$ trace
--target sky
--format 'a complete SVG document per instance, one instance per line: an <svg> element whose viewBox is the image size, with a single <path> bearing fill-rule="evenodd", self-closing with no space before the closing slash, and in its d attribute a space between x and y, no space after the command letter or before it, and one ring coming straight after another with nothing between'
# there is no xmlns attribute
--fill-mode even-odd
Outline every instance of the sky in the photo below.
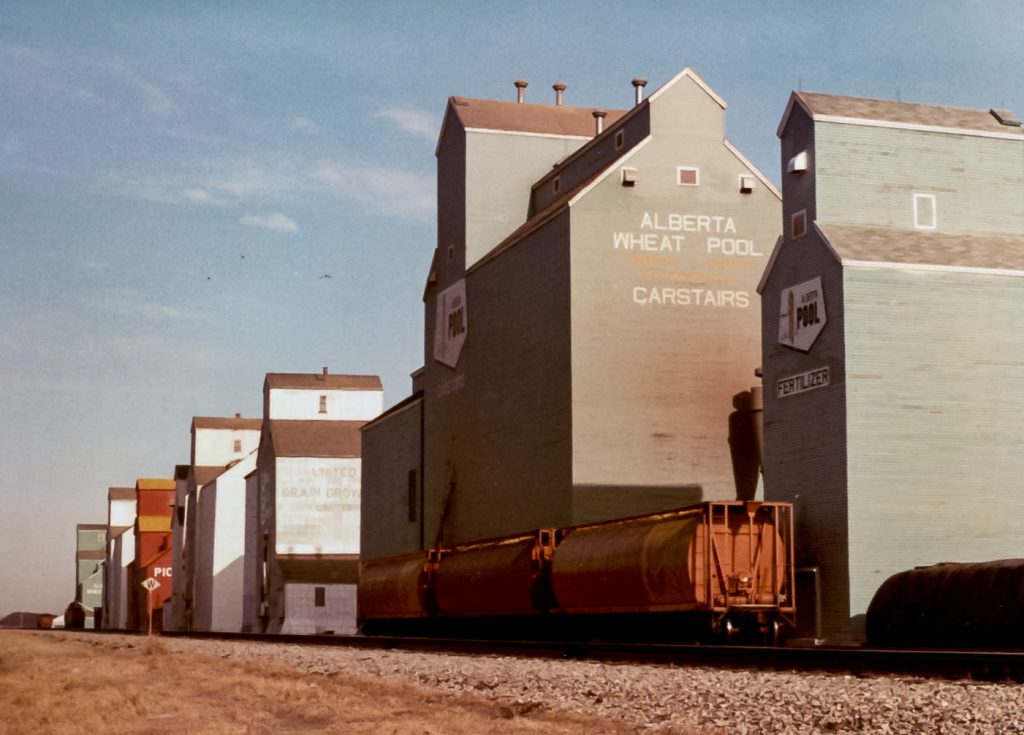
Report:
<svg viewBox="0 0 1024 735"><path fill-rule="evenodd" d="M1024 2L1000 0L830 3L747 0L686 2L350 2L256 3L60 2L0 2L0 389L0 616L15 610L61 612L74 595L75 523L105 523L107 487L133 485L137 477L172 477L175 464L187 464L192 416L261 416L263 376L268 372L337 372L381 375L387 406L409 395L409 374L422 364L422 291L436 238L434 152L440 120L449 95L514 100L514 79L528 79L527 101L553 103L552 83L567 83L566 104L624 109L632 104L632 77L646 77L648 94L689 65L727 101L727 137L772 180L779 182L778 124L792 89L979 108L1006 107L1024 114Z"/></svg>

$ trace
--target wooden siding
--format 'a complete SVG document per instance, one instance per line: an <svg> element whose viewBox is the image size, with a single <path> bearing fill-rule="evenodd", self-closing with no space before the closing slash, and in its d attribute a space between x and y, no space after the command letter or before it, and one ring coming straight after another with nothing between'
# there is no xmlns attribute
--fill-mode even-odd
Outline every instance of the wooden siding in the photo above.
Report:
<svg viewBox="0 0 1024 735"><path fill-rule="evenodd" d="M780 170L782 179L783 201L783 220L782 225L786 238L789 238L790 218L792 214L801 210L806 210L808 230L817 217L816 198L816 158L815 125L800 105L795 105L786 126L780 145L781 157ZM799 153L805 151L808 155L808 169L801 173L787 173L788 162Z"/></svg>
<svg viewBox="0 0 1024 735"><path fill-rule="evenodd" d="M530 206L531 184L550 170L553 164L579 148L586 140L505 133L468 132L466 145L465 266L469 268L527 220Z"/></svg>
<svg viewBox="0 0 1024 735"><path fill-rule="evenodd" d="M730 449L730 421L749 421L749 415L734 417L733 398L758 383L753 371L759 366L757 284L778 234L781 203L760 181L751 194L740 193L738 177L752 173L723 143L724 111L698 84L685 77L650 102L652 140L623 164L637 170L637 185L624 188L615 169L572 207L573 521L578 522L681 505L705 499L733 499L738 495ZM699 168L699 186L679 186L676 173L679 166ZM744 255L726 253L711 244L711 238L737 244ZM739 450L753 460L754 446L748 445Z"/></svg>
<svg viewBox="0 0 1024 735"><path fill-rule="evenodd" d="M823 604L822 627L828 635L846 634L850 628L846 478L846 434L843 287L841 266L813 231L800 240L784 242L761 295L764 394L765 500L786 501L795 504L796 558L798 565L819 565ZM821 276L828 322L807 354L779 344L779 324L783 289ZM830 368L830 384L826 387L779 398L776 392L778 380L822 367ZM797 600L798 615L807 615L813 609L805 601Z"/></svg>
<svg viewBox="0 0 1024 735"><path fill-rule="evenodd" d="M422 401L415 401L404 409L381 419L362 431L363 471L362 475L360 553L362 559L373 559L415 551L421 549L420 528L421 517L420 500L422 473L421 461L422 441L421 431ZM409 519L409 472L415 472L416 490L416 519Z"/></svg>
<svg viewBox="0 0 1024 735"><path fill-rule="evenodd" d="M453 543L568 522L570 414L568 213L564 214L467 276L467 338L456 370L450 369L428 357L424 376L425 444L426 544L433 543L454 482L443 540ZM433 313L427 313L428 340L433 331Z"/></svg>
<svg viewBox="0 0 1024 735"><path fill-rule="evenodd" d="M849 488L851 611L863 613L875 591L889 575L915 566L946 561L979 561L1024 555L1021 527L1024 509L1021 479L1024 474L1024 336L1019 327L1024 318L1024 281L1019 277L847 267L845 273Z"/></svg>
<svg viewBox="0 0 1024 735"><path fill-rule="evenodd" d="M1024 143L1019 141L919 131L820 122L815 125L818 218L824 222L879 225L914 229L913 193L933 194L936 200L937 230L953 234L988 233L1020 235L1024 230Z"/></svg>

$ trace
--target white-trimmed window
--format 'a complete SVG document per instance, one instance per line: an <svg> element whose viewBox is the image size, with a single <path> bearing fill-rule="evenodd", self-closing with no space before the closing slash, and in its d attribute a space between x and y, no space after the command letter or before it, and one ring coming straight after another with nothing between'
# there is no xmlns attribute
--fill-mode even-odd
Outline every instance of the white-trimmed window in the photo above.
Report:
<svg viewBox="0 0 1024 735"><path fill-rule="evenodd" d="M936 199L934 194L913 193L913 205L914 227L918 229L927 229L931 230L937 228L937 218Z"/></svg>
<svg viewBox="0 0 1024 735"><path fill-rule="evenodd" d="M327 395L319 395L319 413L323 414L327 413Z"/></svg>
<svg viewBox="0 0 1024 735"><path fill-rule="evenodd" d="M742 174L739 177L739 191L742 193L751 193L756 186L755 176Z"/></svg>
<svg viewBox="0 0 1024 735"><path fill-rule="evenodd" d="M792 239L796 239L806 234L807 228L807 219L806 210L801 210L791 215L790 228L790 234Z"/></svg>
<svg viewBox="0 0 1024 735"><path fill-rule="evenodd" d="M681 186L699 186L699 169L696 167L681 167L677 167L677 183Z"/></svg>
<svg viewBox="0 0 1024 735"><path fill-rule="evenodd" d="M638 175L637 169L630 167L623 167L620 171L620 182L623 187L634 187L637 181Z"/></svg>

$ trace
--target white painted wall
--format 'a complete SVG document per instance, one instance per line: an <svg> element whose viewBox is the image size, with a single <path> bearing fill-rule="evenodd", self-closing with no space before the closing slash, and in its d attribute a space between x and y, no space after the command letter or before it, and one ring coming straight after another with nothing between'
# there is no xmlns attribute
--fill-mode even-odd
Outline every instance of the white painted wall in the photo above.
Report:
<svg viewBox="0 0 1024 735"><path fill-rule="evenodd" d="M314 634L332 632L336 634L351 634L356 632L356 585L346 584L324 584L286 583L285 588L285 618L281 632L287 634ZM325 591L324 607L315 607L315 587L323 587Z"/></svg>
<svg viewBox="0 0 1024 735"><path fill-rule="evenodd" d="M242 632L263 632L263 625L260 618L261 596L261 578L262 560L260 556L260 545L258 477L257 472L251 472L245 479L245 525L244 540Z"/></svg>
<svg viewBox="0 0 1024 735"><path fill-rule="evenodd" d="M195 432L195 455L194 464L198 466L224 466L233 461L242 459L258 447L261 432L257 429L226 429L198 428ZM235 451L233 443L237 440L241 442L241 451Z"/></svg>
<svg viewBox="0 0 1024 735"><path fill-rule="evenodd" d="M113 540L110 557L111 563L106 579L110 584L110 590L106 593L109 609L104 609L104 628L121 629L126 628L127 618L127 604L128 566L134 560L135 552L135 540L133 528L129 528Z"/></svg>
<svg viewBox="0 0 1024 735"><path fill-rule="evenodd" d="M361 460L357 458L301 458L287 457L276 459L275 521L276 525L276 538L275 549L277 554L359 554Z"/></svg>
<svg viewBox="0 0 1024 735"><path fill-rule="evenodd" d="M137 513L137 501L133 499L131 500L111 500L109 503L109 525L113 527L128 526L132 526L135 521Z"/></svg>
<svg viewBox="0 0 1024 735"><path fill-rule="evenodd" d="M243 621L245 532L246 528L246 476L255 469L256 457L255 451L200 490L198 519L194 609L196 630L206 631L241 632Z"/></svg>
<svg viewBox="0 0 1024 735"><path fill-rule="evenodd" d="M334 420L369 421L383 412L383 392L378 390L338 390L310 388L311 389L270 389L269 418L291 420ZM326 396L326 413L320 413L320 396Z"/></svg>

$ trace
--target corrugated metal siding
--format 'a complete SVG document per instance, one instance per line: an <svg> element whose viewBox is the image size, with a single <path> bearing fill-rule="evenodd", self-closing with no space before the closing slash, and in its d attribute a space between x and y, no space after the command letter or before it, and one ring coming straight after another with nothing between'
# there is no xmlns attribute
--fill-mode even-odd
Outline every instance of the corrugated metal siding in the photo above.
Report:
<svg viewBox="0 0 1024 735"><path fill-rule="evenodd" d="M914 566L945 561L977 561L1024 555L1020 518L1024 518L1024 498L1019 482L1024 473L1024 335L1018 326L1024 321L1024 280L1016 277L847 267L845 278L847 329L847 377L850 468L849 477L851 544L851 605L854 612L864 612L876 588L891 574Z"/></svg>
<svg viewBox="0 0 1024 735"><path fill-rule="evenodd" d="M1024 231L1024 145L1019 141L831 123L817 123L815 130L817 141L818 219L838 223L882 225L913 229L913 192L935 194L938 230L950 233L997 233L1019 235Z"/></svg>

